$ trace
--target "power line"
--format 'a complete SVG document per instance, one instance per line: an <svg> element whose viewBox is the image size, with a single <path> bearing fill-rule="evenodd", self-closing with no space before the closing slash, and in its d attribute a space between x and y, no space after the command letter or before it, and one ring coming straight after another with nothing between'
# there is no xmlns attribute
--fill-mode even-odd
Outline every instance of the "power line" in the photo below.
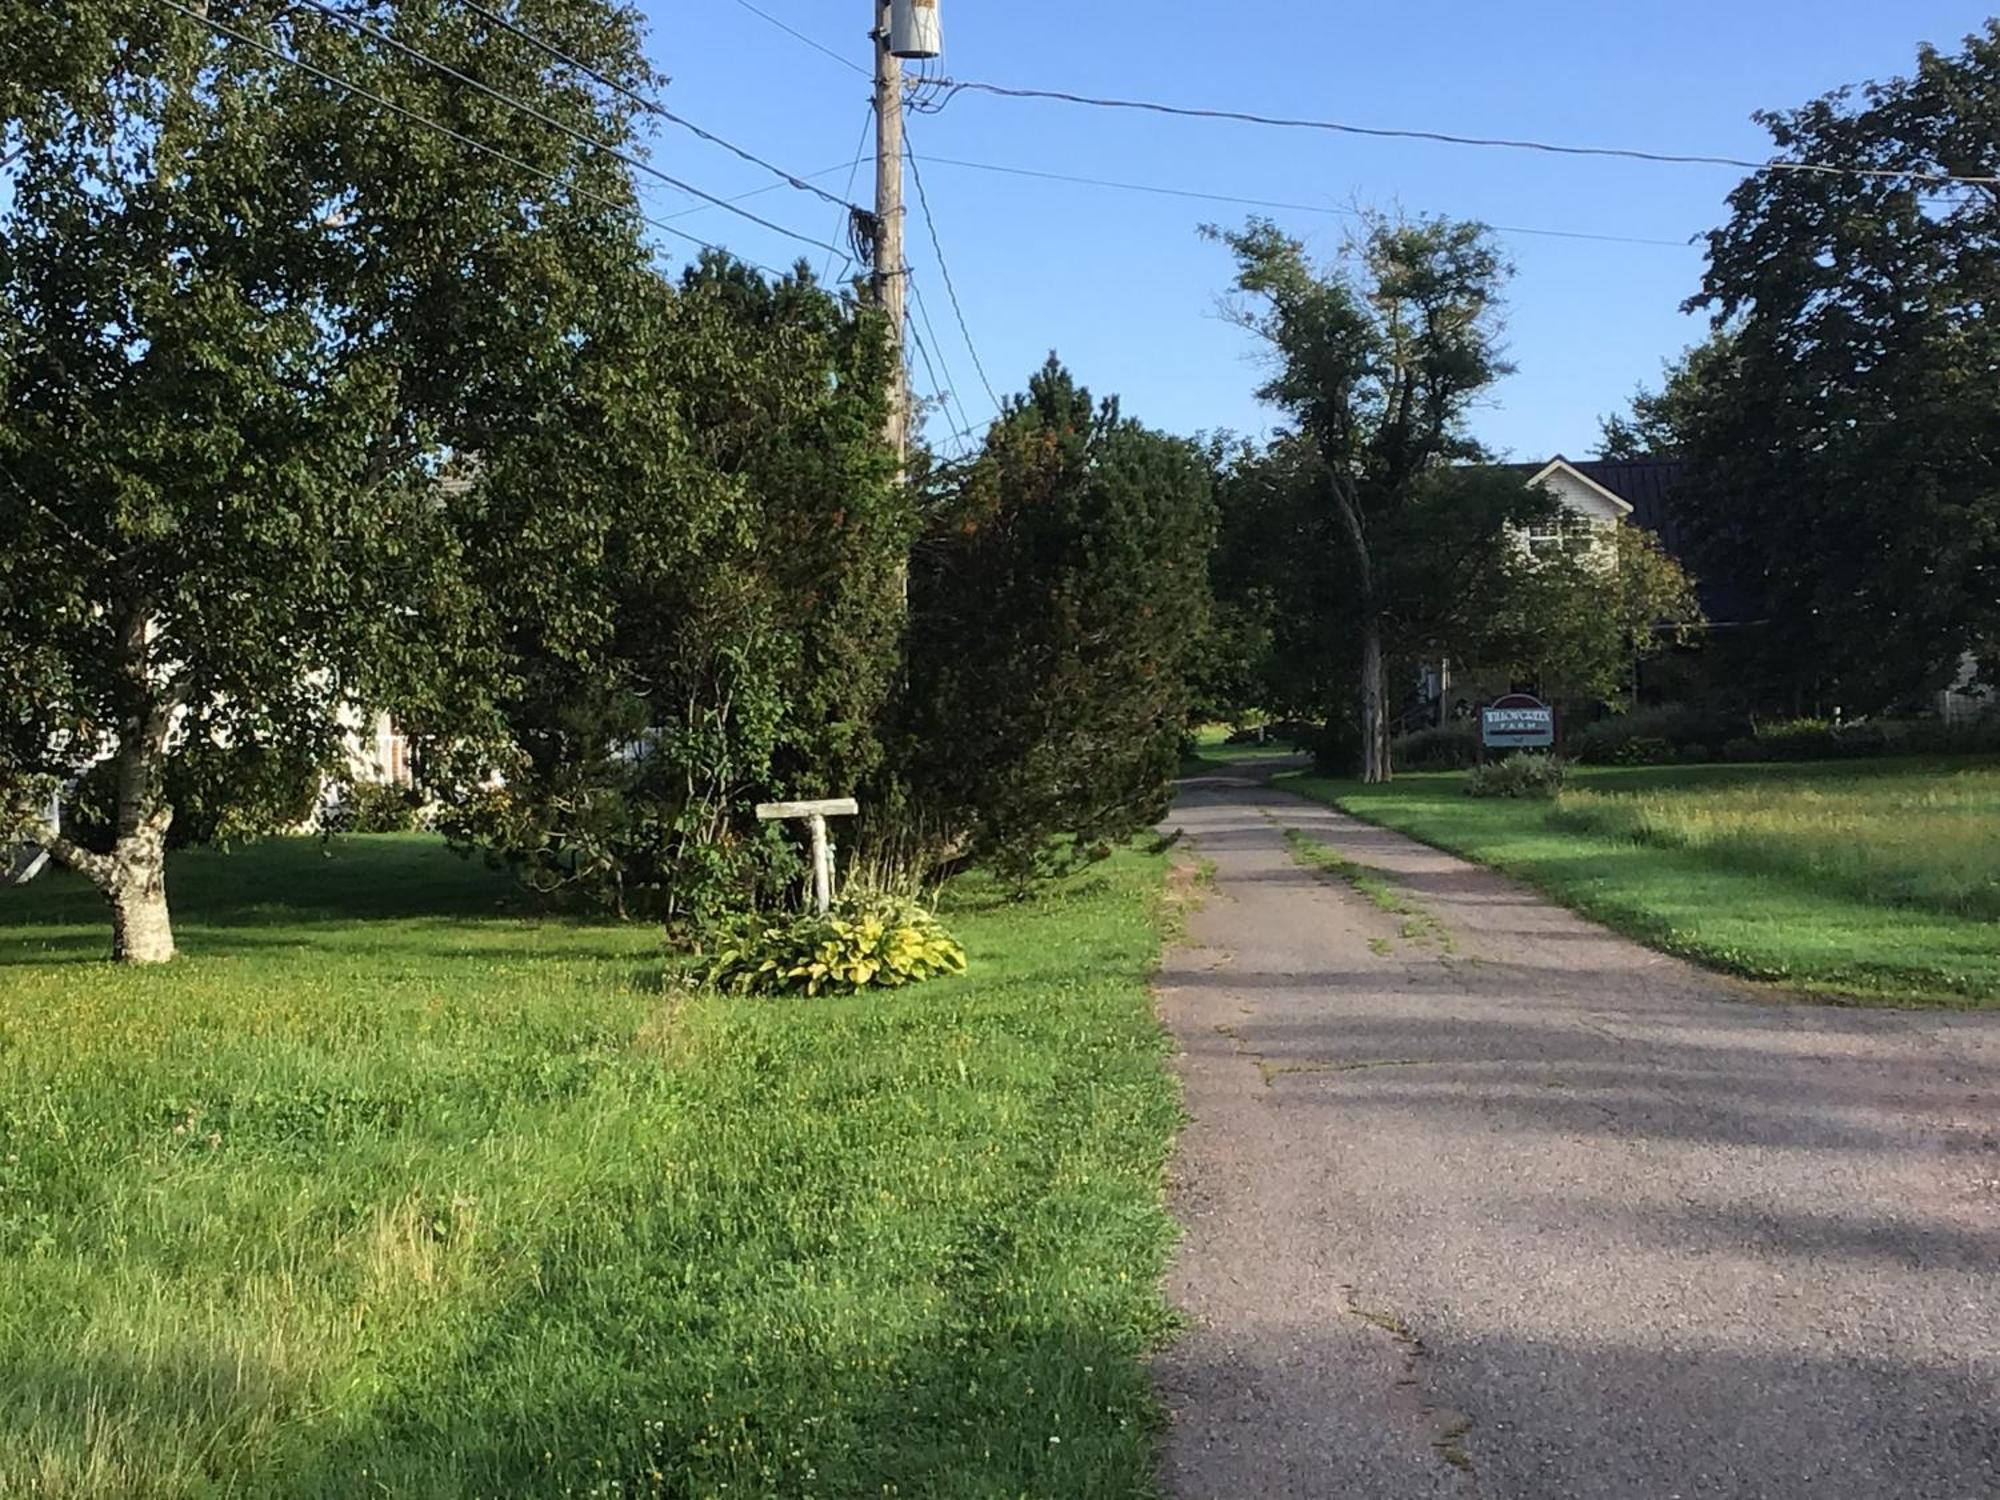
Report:
<svg viewBox="0 0 2000 1500"><path fill-rule="evenodd" d="M306 7L373 39L544 124L578 142L608 154L634 170L645 173L677 189L781 235L818 248L835 248L826 242L775 223L679 179L653 166L642 158L614 144L580 131L530 104L465 73L384 32L364 20L338 11L318 0L300 0Z"/></svg>
<svg viewBox="0 0 2000 1500"><path fill-rule="evenodd" d="M940 235L930 206L916 155L906 136L905 149L923 213L945 287L967 349L982 385L997 414L1001 408L1001 403L988 376L975 344L942 247Z"/></svg>
<svg viewBox="0 0 2000 1500"><path fill-rule="evenodd" d="M858 169L862 162L868 159L867 140L874 113L874 102L871 97L864 111L864 118L860 136L856 144L856 155L850 169L846 185L842 197L851 198ZM830 255L823 267L821 281L829 281L832 275L833 261Z"/></svg>
<svg viewBox="0 0 2000 1500"><path fill-rule="evenodd" d="M1359 210L1326 205L1264 199L1075 175L1020 167L932 156L933 164L1029 178L1233 205L1359 218L1366 217ZM1496 233L1687 249L1689 241L1507 225L1491 225Z"/></svg>
<svg viewBox="0 0 2000 1500"><path fill-rule="evenodd" d="M916 347L930 381L932 391L936 395L947 424L954 420L950 412L949 402L944 393L944 387L939 381L927 347L912 325L906 330L911 341Z"/></svg>
<svg viewBox="0 0 2000 1500"><path fill-rule="evenodd" d="M663 117L689 131L701 139L721 147L740 158L779 177L783 184L818 197L850 213L859 211L857 206L776 165L664 108L656 111Z"/></svg>
<svg viewBox="0 0 2000 1500"><path fill-rule="evenodd" d="M850 171L850 185L853 171L868 157L864 156L845 163L839 163L804 176L808 182L827 177L837 172ZM736 203L777 191L788 184L780 182L774 182L739 194L729 195L727 202ZM669 214L668 218L679 219L711 211L714 205L704 203Z"/></svg>
<svg viewBox="0 0 2000 1500"><path fill-rule="evenodd" d="M1413 140L1452 145L1526 151L1577 157L1606 158L1662 164L1721 166L1758 172L1767 171L1902 180L1940 187L1961 186L2000 187L2000 177L1964 175L1769 159L1757 160L1716 155L1656 152L1624 148L1556 144L1526 139L1466 136L1428 130L1370 127L1330 121L1261 115L1242 111L1178 106L1156 102L1093 97L1052 90L1012 88L978 82L950 81L944 104L963 92L978 92L1007 98L1048 100L1106 109L1147 112L1178 117L1232 121L1280 128L1310 130L1381 139Z"/></svg>
<svg viewBox="0 0 2000 1500"><path fill-rule="evenodd" d="M353 96L360 97L404 119L434 131L574 195L582 196L708 251L731 255L735 253L677 228L659 218L645 214L637 206L565 179L376 93L363 86L285 52L173 0L159 0L162 5L226 37L306 73ZM755 269L782 280L785 273L740 256L734 257Z"/></svg>
<svg viewBox="0 0 2000 1500"><path fill-rule="evenodd" d="M666 113L658 103L552 44L515 22L471 0L458 0L463 7L555 59L583 73L602 85L613 90L649 113L662 114Z"/></svg>
<svg viewBox="0 0 2000 1500"><path fill-rule="evenodd" d="M739 6L851 70L865 77L873 78L872 72L856 63L849 58L793 27L789 24L746 0L734 0Z"/></svg>
<svg viewBox="0 0 2000 1500"><path fill-rule="evenodd" d="M575 68L634 102L645 112L667 120L753 164L773 174L794 189L812 194L851 211L855 206L813 185L809 177L803 178L780 167L693 122L609 77L518 24L471 0L458 0L464 7L555 59ZM747 195L738 195L728 201L734 202Z"/></svg>
<svg viewBox="0 0 2000 1500"><path fill-rule="evenodd" d="M937 351L937 362L945 377L943 385L938 385L933 372L933 385L944 405L947 420L951 420L950 403L954 401L958 404L958 422L969 429L971 420L958 393L958 384L950 369L945 357L943 344L936 334L922 294L922 289L913 275L908 275L908 281L915 310ZM913 324L909 330L922 353L922 339L917 339ZM926 368L930 369L930 356L924 352Z"/></svg>

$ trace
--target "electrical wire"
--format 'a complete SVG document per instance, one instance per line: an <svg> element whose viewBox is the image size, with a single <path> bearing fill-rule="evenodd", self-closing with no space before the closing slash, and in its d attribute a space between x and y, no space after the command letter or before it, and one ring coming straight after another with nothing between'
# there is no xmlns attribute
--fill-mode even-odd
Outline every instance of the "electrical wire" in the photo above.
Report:
<svg viewBox="0 0 2000 1500"><path fill-rule="evenodd" d="M864 68L847 57L746 0L734 0L739 6L851 70L866 77L873 77L871 70Z"/></svg>
<svg viewBox="0 0 2000 1500"><path fill-rule="evenodd" d="M930 155L926 158L936 165L1095 187L1242 206L1358 218L1366 217L1359 210L1326 205L1263 199L1106 179ZM1691 241L1507 225L1490 225L1497 232L1505 234L1687 249Z"/></svg>
<svg viewBox="0 0 2000 1500"><path fill-rule="evenodd" d="M1575 157L1606 158L1660 164L1720 166L1759 172L1767 171L1908 181L1935 187L1970 186L2000 188L2000 176L1977 176L1773 159L1761 160L1707 154L1658 152L1624 148L1555 144L1527 139L1469 136L1426 130L1360 126L1341 122L1262 115L1243 111L1179 106L1156 102L1094 97L1053 90L1013 88L979 82L950 80L944 103L967 91L1007 98L1064 102L1096 108L1144 112L1186 118L1221 120L1280 128L1309 130L1382 139L1412 140L1459 146L1516 150Z"/></svg>
<svg viewBox="0 0 2000 1500"><path fill-rule="evenodd" d="M927 195L916 155L905 134L905 151L942 278L962 336L980 381L997 414L1001 411L1001 403L988 376L969 329L968 322L944 253L939 232Z"/></svg>
<svg viewBox="0 0 2000 1500"><path fill-rule="evenodd" d="M944 388L938 379L928 348L906 315L905 326L906 335L917 350L930 381L931 389L948 424L952 421L948 400L944 394Z"/></svg>
<svg viewBox="0 0 2000 1500"><path fill-rule="evenodd" d="M828 177L837 172L848 171L851 191L852 174L867 157L863 156L846 163L838 163L805 176L808 181ZM729 195L727 202L736 203L777 191L788 185L781 182L772 182L739 194ZM679 210L666 216L671 219L680 219L711 211L714 206L705 203Z"/></svg>
<svg viewBox="0 0 2000 1500"><path fill-rule="evenodd" d="M624 97L648 113L665 114L664 109L658 103L561 49L517 23L472 0L457 0L461 6L551 57L575 69Z"/></svg>
<svg viewBox="0 0 2000 1500"><path fill-rule="evenodd" d="M384 32L365 21L339 11L319 0L298 0L304 6L377 41L544 124L575 141L601 151L630 167L775 233L815 247L839 250L825 241L775 223L668 174L626 149L577 130L534 106L461 71Z"/></svg>
<svg viewBox="0 0 2000 1500"><path fill-rule="evenodd" d="M663 118L684 128L701 139L730 152L738 157L779 177L783 184L818 197L850 213L858 211L858 206L784 169L664 108L657 111Z"/></svg>
<svg viewBox="0 0 2000 1500"><path fill-rule="evenodd" d="M874 118L875 106L872 97L866 107L860 136L856 144L856 153L843 194L843 198L851 198L859 166L868 159L867 140L870 126ZM833 257L829 255L822 271L821 282L830 282L833 268Z"/></svg>
<svg viewBox="0 0 2000 1500"><path fill-rule="evenodd" d="M471 0L458 0L464 7L556 59L582 72L635 103L646 112L680 126L695 135L777 176L785 184L851 210L853 205L812 184L811 175L803 178L708 130L607 76L518 24ZM748 195L738 195L728 201L735 202Z"/></svg>
<svg viewBox="0 0 2000 1500"><path fill-rule="evenodd" d="M224 36L304 72L351 95L362 98L406 120L436 132L572 194L581 196L706 250L729 255L766 274L782 279L786 274L674 227L662 219L645 213L635 205L567 180L374 92L361 85L287 53L174 0L158 0L163 6L203 25Z"/></svg>
<svg viewBox="0 0 2000 1500"><path fill-rule="evenodd" d="M905 273L915 310L936 351L937 362L944 375L944 383L940 388L933 377L933 383L944 406L947 420L954 420L950 414L950 403L956 402L958 409L956 421L970 429L971 420L958 391L958 385L945 357L943 344L937 335L922 294L922 289L915 276ZM922 348L922 340L917 338L914 325L908 325L911 338ZM926 353L925 358L928 369L929 357Z"/></svg>

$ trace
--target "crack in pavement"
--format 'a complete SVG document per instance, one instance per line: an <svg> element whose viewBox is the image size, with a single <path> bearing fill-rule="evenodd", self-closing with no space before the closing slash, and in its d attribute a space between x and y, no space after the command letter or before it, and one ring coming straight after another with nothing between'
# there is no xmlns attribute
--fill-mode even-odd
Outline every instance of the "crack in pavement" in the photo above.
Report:
<svg viewBox="0 0 2000 1500"><path fill-rule="evenodd" d="M1153 1366L1171 1423L1161 1450L1161 1490L1173 1500L1664 1500L1964 1500L2000 1489L2000 1016L1870 1012L1782 1002L1630 943L1483 869L1264 787L1186 792L1177 817L1217 872L1212 900L1162 962L1158 991L1188 1114L1168 1191L1182 1234L1167 1285L1184 1330ZM1404 944L1379 904L1302 873L1288 826L1413 898L1466 952Z"/></svg>

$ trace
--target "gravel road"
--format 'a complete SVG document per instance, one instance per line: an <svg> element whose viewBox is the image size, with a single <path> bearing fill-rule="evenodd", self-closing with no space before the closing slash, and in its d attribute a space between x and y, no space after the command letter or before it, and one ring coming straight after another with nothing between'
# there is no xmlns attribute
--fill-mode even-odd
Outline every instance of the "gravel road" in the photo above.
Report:
<svg viewBox="0 0 2000 1500"><path fill-rule="evenodd" d="M1160 981L1192 1115L1175 1165L1174 1210L1186 1230L1169 1288L1188 1325L1156 1370L1173 1421L1161 1457L1164 1489L1181 1500L1408 1500L1436 1496L1505 1500L1992 1500L2000 1495L2000 1016L1846 1009L1778 999L1640 948L1476 867L1244 778L1188 782L1173 820L1216 877ZM1417 914L1393 914L1294 857L1283 830L1295 829L1388 876Z"/></svg>

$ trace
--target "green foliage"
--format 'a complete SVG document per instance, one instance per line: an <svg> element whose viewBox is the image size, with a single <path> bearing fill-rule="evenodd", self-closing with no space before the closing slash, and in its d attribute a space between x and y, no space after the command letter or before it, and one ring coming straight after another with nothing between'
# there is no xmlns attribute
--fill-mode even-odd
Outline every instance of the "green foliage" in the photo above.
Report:
<svg viewBox="0 0 2000 1500"><path fill-rule="evenodd" d="M1568 764L1558 756L1528 750L1476 766L1465 777L1464 788L1466 795L1477 798L1553 798L1562 792L1568 773Z"/></svg>
<svg viewBox="0 0 2000 1500"><path fill-rule="evenodd" d="M453 837L484 847L544 892L567 892L694 930L728 911L777 901L799 868L782 832L751 818L758 800L849 794L879 767L878 723L897 663L902 568L915 522L882 436L890 361L879 319L814 286L806 273L774 283L722 258L707 259L675 288L647 274L630 280L597 338L574 351L558 407L489 436L452 514L487 608L499 736L428 733L426 765L446 784Z"/></svg>
<svg viewBox="0 0 2000 1500"><path fill-rule="evenodd" d="M1493 588L1494 603L1472 631L1485 638L1461 651L1460 657L1515 680L1535 682L1544 697L1558 701L1620 705L1628 700L1635 663L1687 640L1704 619L1690 579L1650 533L1622 523L1602 533L1585 530L1569 545L1538 551L1516 549Z"/></svg>
<svg viewBox="0 0 2000 1500"><path fill-rule="evenodd" d="M1456 770L1470 769L1477 761L1479 729L1476 720L1466 719L1405 734L1392 742L1393 763L1400 769L1416 771Z"/></svg>
<svg viewBox="0 0 2000 1500"><path fill-rule="evenodd" d="M1692 468L1676 499L1703 568L1748 590L1763 625L1750 639L1779 702L1798 696L1872 714L1949 683L1968 651L1989 665L2000 658L2000 485L1995 479L2000 363L2000 197L1985 189L1946 193L1920 180L1923 174L2000 174L2000 20L1986 22L1955 55L1924 49L1913 74L1762 117L1786 160L1866 162L1872 173L1756 172L1731 194L1731 221L1710 236L1710 263L1699 299L1723 337L1669 384L1669 419Z"/></svg>
<svg viewBox="0 0 2000 1500"><path fill-rule="evenodd" d="M1491 865L1648 944L1736 973L1889 1004L2000 1005L2000 951L1991 936L2000 877L2000 769L1989 763L1891 760L1871 763L1577 769L1560 800L1467 799L1457 776L1407 776L1388 789L1314 780L1289 784L1357 815Z"/></svg>
<svg viewBox="0 0 2000 1500"><path fill-rule="evenodd" d="M1594 764L1628 765L1669 763L1693 748L1713 749L1749 732L1748 720L1687 705L1665 705L1634 710L1571 729L1565 735L1565 753L1574 760Z"/></svg>
<svg viewBox="0 0 2000 1500"><path fill-rule="evenodd" d="M226 5L218 18L267 46L261 51L143 0L88 0L78 5L0 9L0 52L32 61L0 89L0 587L0 811L104 754L119 763L116 832L131 860L81 863L110 890L124 867L153 861L176 809L168 762L193 754L226 774L204 780L201 822L262 826L289 809L296 769L338 766L343 708L356 704L457 710L481 645L434 479L449 454L477 449L497 416L542 411L551 375L595 316L598 293L644 259L632 220L603 204L633 202L625 167L312 12ZM635 105L604 101L543 52L464 8L421 0L372 13L401 42L464 68L594 139L628 141ZM597 0L554 0L535 21L603 74L635 89L651 86L631 12ZM485 141L502 155L470 151L285 62L284 53ZM201 748L222 744L265 757L285 775L243 774Z"/></svg>
<svg viewBox="0 0 2000 1500"><path fill-rule="evenodd" d="M1121 417L1114 402L1098 407L1053 358L993 428L978 459L936 481L926 530L912 561L905 757L899 770L917 810L930 818L954 853L986 864L1018 884L1094 857L1165 814L1190 706L1190 676L1208 619L1207 555L1213 528L1212 477L1203 451Z"/></svg>
<svg viewBox="0 0 2000 1500"><path fill-rule="evenodd" d="M326 832L351 834L384 834L413 832L423 825L424 797L412 789L387 784L357 781L341 787L337 799L322 813L321 822Z"/></svg>
<svg viewBox="0 0 2000 1500"><path fill-rule="evenodd" d="M730 993L786 995L852 994L869 988L896 988L966 971L965 951L931 912L906 901L867 899L841 902L826 916L808 913L777 917L747 916L728 926L717 940L717 950L706 975L707 983Z"/></svg>
<svg viewBox="0 0 2000 1500"><path fill-rule="evenodd" d="M1228 247L1237 261L1236 289L1250 300L1239 320L1269 343L1277 369L1260 393L1295 424L1275 445L1270 474L1251 476L1240 492L1244 510L1276 522L1266 546L1286 550L1290 558L1242 591L1224 590L1230 602L1255 607L1259 590L1276 588L1265 613L1309 622L1289 634L1307 641L1331 633L1336 649L1302 668L1278 669L1293 693L1342 681L1355 690L1324 696L1309 709L1323 716L1340 698L1352 702L1364 777L1373 782L1389 775L1389 660L1409 658L1462 607L1461 576L1481 577L1478 560L1453 544L1469 540L1489 557L1502 542L1502 517L1535 504L1522 483L1460 467L1482 456L1466 425L1473 404L1507 369L1499 343L1499 292L1509 271L1484 227L1470 223L1377 219L1339 265L1315 266L1302 243L1261 219L1236 232L1206 231Z"/></svg>
<svg viewBox="0 0 2000 1500"><path fill-rule="evenodd" d="M1152 1486L1157 1406L1142 1360L1168 1326L1159 1288L1172 1238L1160 1177L1179 1113L1148 986L1162 861L1125 854L1048 899L953 910L974 971L955 983L791 1005L660 994L657 931L537 916L513 886L426 837L270 841L228 856L176 856L186 953L176 969L137 975L78 962L103 946L95 894L64 875L0 893L0 1370L0 1494L138 1500L323 1500L364 1490L401 1497L624 1495L834 1496L1134 1496Z"/></svg>

